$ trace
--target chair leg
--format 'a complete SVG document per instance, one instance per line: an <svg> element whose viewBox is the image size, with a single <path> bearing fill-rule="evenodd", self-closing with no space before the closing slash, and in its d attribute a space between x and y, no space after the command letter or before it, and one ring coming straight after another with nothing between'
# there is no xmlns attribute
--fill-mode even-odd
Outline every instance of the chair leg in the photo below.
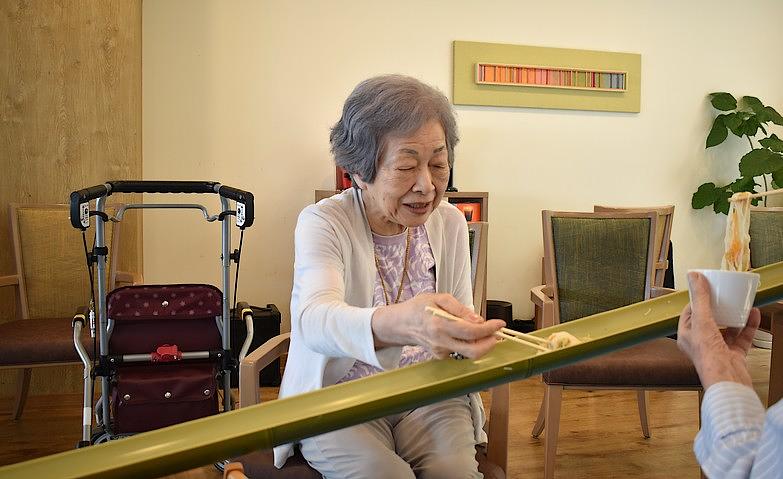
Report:
<svg viewBox="0 0 783 479"><path fill-rule="evenodd" d="M510 387L510 383L506 383L491 389L491 407L488 428L487 459L501 468L505 474L507 470L508 460L508 437L509 415Z"/></svg>
<svg viewBox="0 0 783 479"><path fill-rule="evenodd" d="M554 476L554 471L559 431L560 412L563 386L547 386L546 411L546 424L548 425L545 440L544 475L545 479L552 479Z"/></svg>
<svg viewBox="0 0 783 479"><path fill-rule="evenodd" d="M642 431L644 437L648 440L651 436L649 426L647 408L647 394L646 390L637 390L637 400Z"/></svg>
<svg viewBox="0 0 783 479"><path fill-rule="evenodd" d="M23 412L29 388L32 369L28 368L18 370L17 379L17 392L14 404L13 420L15 421L19 419Z"/></svg>
<svg viewBox="0 0 783 479"><path fill-rule="evenodd" d="M534 438L538 438L544 429L545 425L546 406L548 394L549 387L546 385L544 395L542 400L537 418L533 428L530 435Z"/></svg>

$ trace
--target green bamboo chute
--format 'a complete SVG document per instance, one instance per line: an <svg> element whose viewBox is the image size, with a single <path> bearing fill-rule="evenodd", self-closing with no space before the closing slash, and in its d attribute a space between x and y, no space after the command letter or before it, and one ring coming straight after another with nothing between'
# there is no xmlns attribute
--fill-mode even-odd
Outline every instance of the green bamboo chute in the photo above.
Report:
<svg viewBox="0 0 783 479"><path fill-rule="evenodd" d="M567 331L580 338L590 338L586 342L569 348L545 353L511 342L502 342L488 355L478 360L451 360L431 361L289 398L264 403L103 444L53 455L0 468L0 477L7 479L37 477L80 478L126 478L155 477L199 466L254 450L266 448L337 429L462 394L529 377L547 370L583 360L675 332L680 312L689 300L687 290L668 295L537 331L532 333L543 338L556 331ZM762 275L755 305L764 305L783 299L783 262L754 270Z"/></svg>

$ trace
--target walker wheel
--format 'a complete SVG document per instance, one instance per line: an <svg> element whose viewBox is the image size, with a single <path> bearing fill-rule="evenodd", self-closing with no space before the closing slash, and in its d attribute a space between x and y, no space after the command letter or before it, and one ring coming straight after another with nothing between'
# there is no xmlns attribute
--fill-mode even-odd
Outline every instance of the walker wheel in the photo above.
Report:
<svg viewBox="0 0 783 479"><path fill-rule="evenodd" d="M90 443L94 445L96 444L100 444L108 441L112 439L112 436L101 428L96 431L96 432L92 434Z"/></svg>

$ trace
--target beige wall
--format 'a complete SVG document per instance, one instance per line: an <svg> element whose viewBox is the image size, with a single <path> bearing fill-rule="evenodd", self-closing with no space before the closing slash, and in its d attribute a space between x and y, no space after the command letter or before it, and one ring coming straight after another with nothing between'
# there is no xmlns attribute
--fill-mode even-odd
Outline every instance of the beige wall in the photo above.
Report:
<svg viewBox="0 0 783 479"><path fill-rule="evenodd" d="M66 203L71 191L114 179L138 179L141 174L141 1L68 0L59 2L0 1L0 182L0 275L15 273L9 228L8 207L9 203ZM31 393L81 391L82 367L74 367L39 368L32 374ZM124 271L141 271L141 220L129 217L123 229L123 255L120 264ZM10 288L0 288L0 321L15 319L14 307L16 291ZM16 391L16 370L0 371L0 396L9 396ZM89 290L82 298L61 298L73 302L73 310L87 302ZM77 231L63 224L77 236ZM76 273L87 275L86 269Z"/></svg>
<svg viewBox="0 0 783 479"><path fill-rule="evenodd" d="M161 0L144 2L144 170L146 179L212 179L254 191L258 204L258 222L247 234L240 297L255 303L275 302L287 317L292 272L292 237L297 214L312 198L314 189L333 186L327 131L339 115L342 102L357 82L375 74L397 72L415 76L451 94L451 42L455 39L640 53L642 57L642 113L628 114L510 108L456 107L462 140L457 149L456 184L460 189L490 191L489 297L513 301L516 317L531 316L528 289L540 281L541 209L588 210L596 203L615 205L676 204L674 231L677 279L681 281L687 268L718 266L724 218L690 208L691 193L705 180L730 181L736 173L736 161L748 146L735 138L709 153L702 147L713 116L705 95L714 90L754 95L783 111L783 66L776 57L783 35L777 20L783 16L783 3L773 0L746 2L615 1L569 2L496 1L490 2L401 0L392 2L248 1L226 2ZM148 281L217 279L217 241L208 241L192 222L148 217L145 224L145 270Z"/></svg>

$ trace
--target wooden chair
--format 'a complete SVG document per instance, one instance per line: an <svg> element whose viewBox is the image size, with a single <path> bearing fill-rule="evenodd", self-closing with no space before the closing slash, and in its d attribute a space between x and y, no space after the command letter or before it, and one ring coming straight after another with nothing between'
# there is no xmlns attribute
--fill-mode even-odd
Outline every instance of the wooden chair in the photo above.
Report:
<svg viewBox="0 0 783 479"><path fill-rule="evenodd" d="M672 205L644 207L621 207L594 205L594 212L610 212L623 213L651 211L655 211L658 215L656 224L655 249L654 257L657 259L652 274L654 275L653 286L659 287L663 287L666 274L669 264L668 252L673 220L674 206ZM535 306L534 310L536 326L539 330L542 326L541 312L539 308ZM542 257L542 283L546 284L550 281L546 276L546 269L544 265L544 260Z"/></svg>
<svg viewBox="0 0 783 479"><path fill-rule="evenodd" d="M655 254L656 213L651 211L628 213L580 213L543 211L543 222L545 262L550 283L531 289L531 300L542 310L544 328L651 298L667 291L653 286L652 272L658 258ZM699 390L701 399L701 385L693 364L677 347L676 342L667 338L659 338L626 349L544 373L543 380L546 386L545 396L532 432L532 437L538 437L547 426L544 477L553 478L563 389L636 389L642 431L645 438L650 437L646 408L646 390Z"/></svg>
<svg viewBox="0 0 783 479"><path fill-rule="evenodd" d="M780 241L783 236L783 207L760 207L752 206L750 209L750 232L751 268L756 268L778 262L783 261L783 243Z"/></svg>
<svg viewBox="0 0 783 479"><path fill-rule="evenodd" d="M21 417L25 404L33 367L81 364L75 349L71 322L76 308L88 303L90 294L89 280L81 235L70 226L68 205L19 205L11 204L9 214L16 273L0 277L0 287L13 286L17 291L17 319L0 324L0 369L19 369L13 419ZM134 276L119 272L113 266L117 261L109 262L109 287L113 288L116 282L133 282ZM116 258L120 228L118 222L111 233L107 230L107 245L110 249L110 258ZM85 328L82 339L88 351L92 351L92 341L89 337L89 328Z"/></svg>
<svg viewBox="0 0 783 479"><path fill-rule="evenodd" d="M471 253L471 264L473 295L473 302L476 312L486 318L486 283L487 277L486 270L487 268L488 222L472 222L468 223L469 237L469 245Z"/></svg>
<svg viewBox="0 0 783 479"><path fill-rule="evenodd" d="M783 244L780 240L783 235L783 207L751 207L750 216L750 234L751 268L756 268L778 262L783 261ZM762 318L762 330L757 331L754 341L754 345L767 349L772 347L773 336L770 332L773 316L779 316L783 311L783 301L761 308Z"/></svg>
<svg viewBox="0 0 783 479"><path fill-rule="evenodd" d="M509 397L510 387L508 383L491 388L491 403L488 422L486 426L489 440L486 446L477 446L476 458L479 463L479 469L487 479L502 479L506 478L508 441ZM240 457L226 467L224 477L231 477L236 479L249 477L258 478L321 478L320 474L311 468L298 450L286 463L282 469L274 468L272 450L264 450L251 453ZM290 342L290 332L274 337L244 358L240 365L240 405L244 406L260 403L258 383L259 371L287 353ZM478 311L486 302L486 257L488 224L484 222L469 223L472 269L472 281L474 285L474 306Z"/></svg>
<svg viewBox="0 0 783 479"><path fill-rule="evenodd" d="M618 213L629 212L627 213L638 212L653 211L657 213L654 257L656 260L654 267L654 277L653 286L659 287L663 287L665 275L669 265L669 260L668 255L673 221L674 205L643 207L619 207L595 205L594 212L614 212Z"/></svg>
<svg viewBox="0 0 783 479"><path fill-rule="evenodd" d="M783 245L780 240L783 235L783 207L751 207L750 218L750 231L751 267L755 268L777 262L783 261ZM754 341L754 345L772 349L770 363L770 374L768 398L767 405L771 406L783 397L783 347L781 343L783 336L783 301L761 308L763 330L757 331Z"/></svg>

